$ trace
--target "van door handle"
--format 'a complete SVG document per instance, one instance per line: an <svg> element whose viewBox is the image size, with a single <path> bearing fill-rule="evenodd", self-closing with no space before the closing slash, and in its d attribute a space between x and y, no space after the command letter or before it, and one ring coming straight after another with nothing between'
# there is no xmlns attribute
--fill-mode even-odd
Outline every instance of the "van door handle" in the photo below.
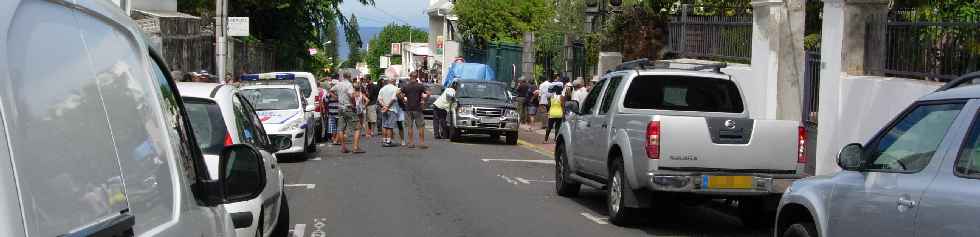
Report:
<svg viewBox="0 0 980 237"><path fill-rule="evenodd" d="M908 198L909 197L899 197L898 202L897 200L897 205L901 207L913 208L917 206L917 202Z"/></svg>

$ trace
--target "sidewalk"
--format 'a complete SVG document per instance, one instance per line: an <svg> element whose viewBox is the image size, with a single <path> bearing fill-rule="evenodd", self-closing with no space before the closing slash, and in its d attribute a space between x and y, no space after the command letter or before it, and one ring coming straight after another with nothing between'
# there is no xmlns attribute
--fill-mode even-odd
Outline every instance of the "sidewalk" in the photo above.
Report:
<svg viewBox="0 0 980 237"><path fill-rule="evenodd" d="M522 126L519 132L519 137L518 144L525 147L552 158L555 147L553 134L548 137L553 141L549 141L547 144L543 143L545 134L545 130L537 127L531 131L527 131L526 127Z"/></svg>

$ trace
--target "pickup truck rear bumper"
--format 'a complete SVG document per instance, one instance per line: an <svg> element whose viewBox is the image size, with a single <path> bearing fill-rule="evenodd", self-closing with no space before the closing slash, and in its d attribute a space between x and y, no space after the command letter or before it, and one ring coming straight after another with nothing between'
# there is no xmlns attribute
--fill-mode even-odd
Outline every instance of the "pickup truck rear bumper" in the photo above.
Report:
<svg viewBox="0 0 980 237"><path fill-rule="evenodd" d="M686 172L659 171L647 173L647 188L653 191L670 192L678 192L710 195L743 196L778 194L782 193L795 181L805 177L804 175L794 174L741 173L711 172ZM709 177L721 177L724 176L739 176L752 178L750 187L732 188L711 188L708 184Z"/></svg>

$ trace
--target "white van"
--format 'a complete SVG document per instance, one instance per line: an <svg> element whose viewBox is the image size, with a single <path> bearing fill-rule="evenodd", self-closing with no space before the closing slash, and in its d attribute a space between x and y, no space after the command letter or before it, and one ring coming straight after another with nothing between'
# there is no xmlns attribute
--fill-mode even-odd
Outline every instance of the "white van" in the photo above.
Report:
<svg viewBox="0 0 980 237"><path fill-rule="evenodd" d="M178 91L159 55L148 48L135 24L111 1L89 0L64 1L26 0L0 0L0 60L0 237L34 236L234 236L231 222L221 204L251 199L264 188L266 180L257 148L243 144L222 149L219 179L211 179L195 141Z"/></svg>

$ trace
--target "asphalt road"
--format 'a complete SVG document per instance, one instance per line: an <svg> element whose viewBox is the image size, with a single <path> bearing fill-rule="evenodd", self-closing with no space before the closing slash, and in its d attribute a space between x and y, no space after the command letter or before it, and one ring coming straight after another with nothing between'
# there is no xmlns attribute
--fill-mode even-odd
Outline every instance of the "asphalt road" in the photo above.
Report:
<svg viewBox="0 0 980 237"><path fill-rule="evenodd" d="M340 154L338 147L321 146L319 152L304 159L290 158L282 164L286 177L292 235L301 237L346 236L628 236L767 236L768 227L747 228L720 203L706 203L687 205L671 203L669 208L645 211L634 226L621 227L606 223L605 192L585 187L577 198L563 198L554 193L554 166L550 156L526 147L504 145L490 141L487 137L470 137L463 143L451 143L445 140L430 141L430 149L382 148L377 137L365 143L366 154Z"/></svg>

